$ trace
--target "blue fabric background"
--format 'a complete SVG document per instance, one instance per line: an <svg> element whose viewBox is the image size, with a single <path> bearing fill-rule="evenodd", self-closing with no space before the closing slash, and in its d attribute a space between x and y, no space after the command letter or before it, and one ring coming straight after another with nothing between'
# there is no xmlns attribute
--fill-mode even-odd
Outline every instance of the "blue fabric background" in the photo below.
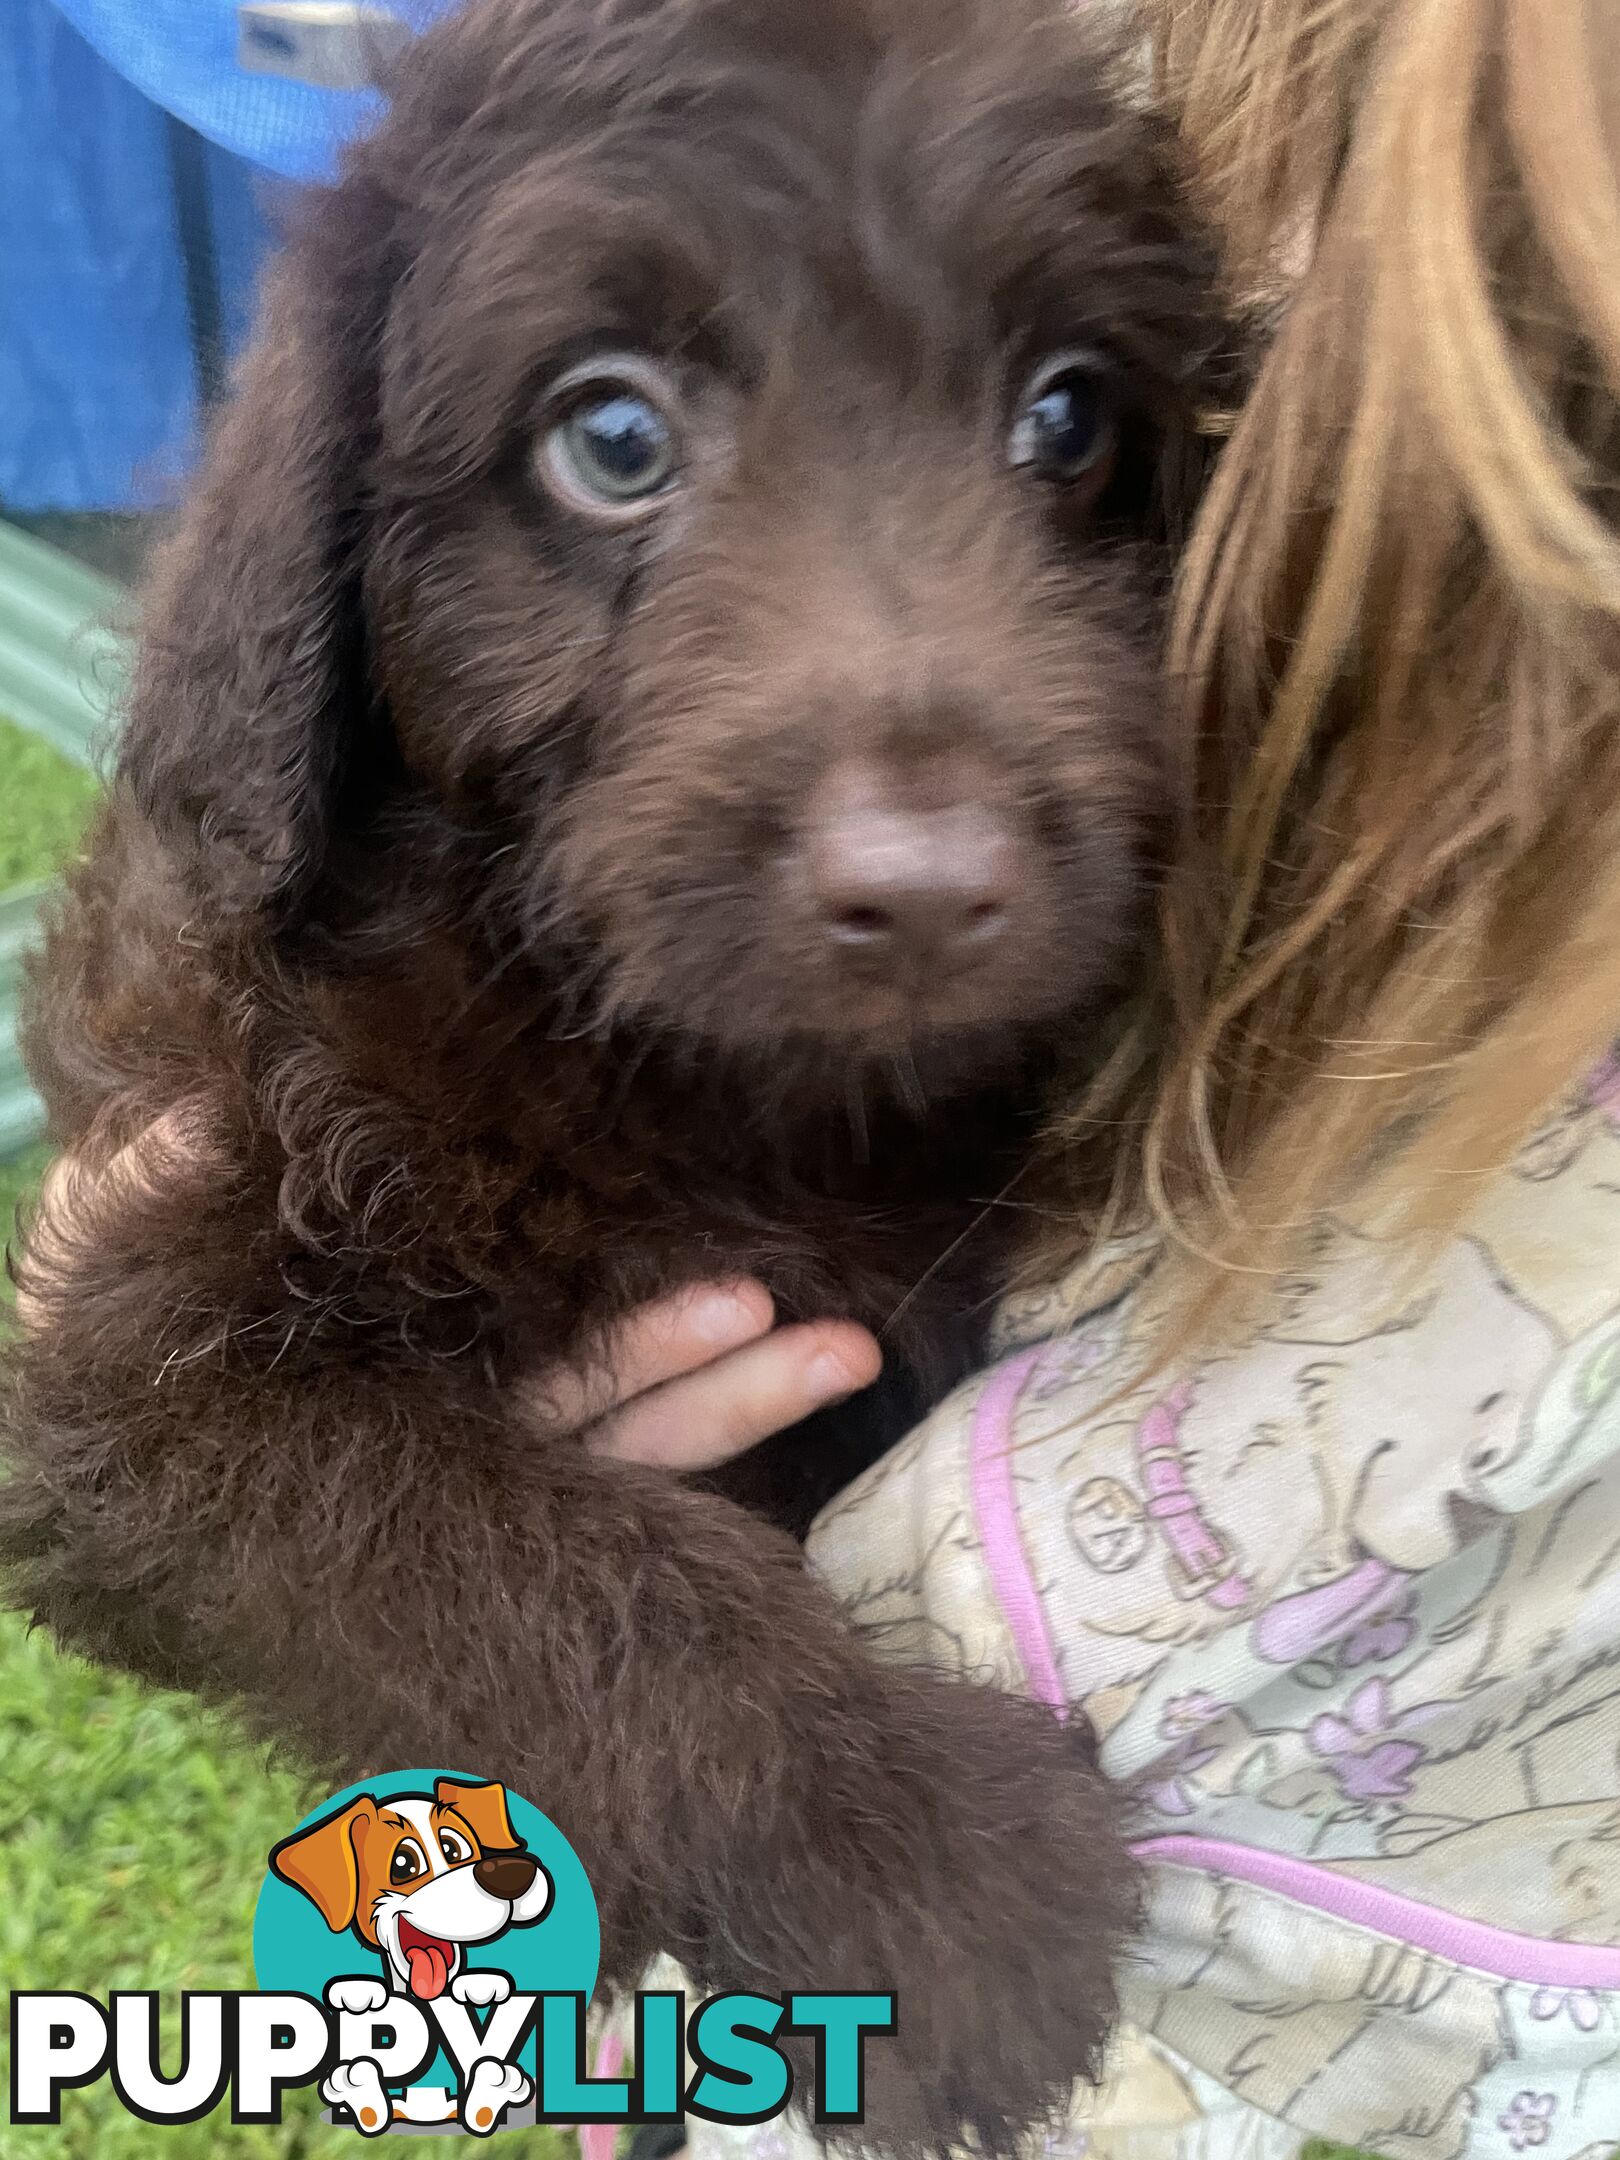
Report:
<svg viewBox="0 0 1620 2160"><path fill-rule="evenodd" d="M239 72L236 66L237 14L235 0L53 0L56 7L121 77L224 149L293 181L329 179L339 144L375 116L379 102L368 94L331 92L277 78Z"/></svg>
<svg viewBox="0 0 1620 2160"><path fill-rule="evenodd" d="M236 70L236 0L5 0L0 10L0 512L147 508L172 498L194 455L198 429L195 371L164 113L173 113L202 134L227 342L238 343L249 318L256 276L288 184L330 176L342 142L376 116L374 95L331 92ZM410 0L396 10L421 23L445 0Z"/></svg>

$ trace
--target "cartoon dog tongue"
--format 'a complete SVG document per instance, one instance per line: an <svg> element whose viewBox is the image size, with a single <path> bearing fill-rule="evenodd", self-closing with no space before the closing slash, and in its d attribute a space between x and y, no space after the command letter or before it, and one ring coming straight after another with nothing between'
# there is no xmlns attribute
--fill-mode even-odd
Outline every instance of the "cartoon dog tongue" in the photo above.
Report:
<svg viewBox="0 0 1620 2160"><path fill-rule="evenodd" d="M448 1945L413 1932L413 1939L401 1943L408 1966L410 1993L423 2000L432 2000L444 1991L449 1978L451 1955Z"/></svg>

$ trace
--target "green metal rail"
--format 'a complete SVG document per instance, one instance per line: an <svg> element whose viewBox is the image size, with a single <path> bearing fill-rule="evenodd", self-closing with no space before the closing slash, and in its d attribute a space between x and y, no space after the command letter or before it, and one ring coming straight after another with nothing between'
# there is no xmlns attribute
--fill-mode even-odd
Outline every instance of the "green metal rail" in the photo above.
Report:
<svg viewBox="0 0 1620 2160"><path fill-rule="evenodd" d="M122 688L123 662L114 620L129 605L126 591L47 544L0 521L0 712L45 738L62 753L86 764L109 726L109 718Z"/></svg>
<svg viewBox="0 0 1620 2160"><path fill-rule="evenodd" d="M114 623L128 599L121 588L48 545L0 521L0 713L44 738L63 754L88 765L98 742L108 734L123 678L122 652ZM43 887L27 887L0 894L0 1160L37 1139L42 1127L42 1110L23 1072L15 1035L16 1000L22 956L31 941Z"/></svg>

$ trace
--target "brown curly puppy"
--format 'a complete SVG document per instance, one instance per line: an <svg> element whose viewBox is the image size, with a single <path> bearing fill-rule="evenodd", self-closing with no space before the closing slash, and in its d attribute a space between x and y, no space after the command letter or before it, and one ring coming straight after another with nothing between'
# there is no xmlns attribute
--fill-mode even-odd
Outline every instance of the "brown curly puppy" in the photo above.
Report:
<svg viewBox="0 0 1620 2160"><path fill-rule="evenodd" d="M226 1702L324 1768L440 1765L506 1781L552 1813L594 1878L611 1978L668 1949L705 1988L896 1987L899 2035L873 2047L872 2147L1003 2149L1094 2063L1130 1890L1103 1785L1070 1735L1022 1700L869 1661L783 1531L714 1489L598 1458L513 1416L512 1379L546 1355L588 1360L606 1322L695 1277L760 1275L787 1316L842 1314L884 1329L895 1379L841 1423L819 1419L774 1460L811 1468L769 1504L795 1517L975 1351L965 1326L1007 1259L997 1196L1020 1157L1050 1042L1118 995L1168 804L1153 653L1161 476L1183 441L1209 331L1209 284L1152 124L1087 14L1050 0L489 0L426 37L404 63L390 118L300 223L204 478L155 577L112 800L36 971L31 1043L58 1137L95 1157L183 1102L205 1105L208 1176L101 1196L67 1249L21 1255L39 1326L12 1360L1 1530L18 1597L67 1645Z"/></svg>

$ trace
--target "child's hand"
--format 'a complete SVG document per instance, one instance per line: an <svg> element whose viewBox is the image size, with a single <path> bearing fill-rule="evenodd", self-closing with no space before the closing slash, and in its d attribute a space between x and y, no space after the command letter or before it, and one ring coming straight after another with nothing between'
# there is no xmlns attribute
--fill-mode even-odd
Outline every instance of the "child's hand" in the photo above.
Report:
<svg viewBox="0 0 1620 2160"><path fill-rule="evenodd" d="M682 1472L711 1468L876 1379L882 1358L874 1337L853 1322L829 1321L774 1328L771 1298L760 1282L742 1281L698 1285L642 1308L616 1328L592 1374L551 1367L521 1384L521 1406L537 1425L550 1432L586 1429L588 1445L605 1455ZM66 1252L81 1215L111 1185L144 1189L206 1169L206 1131L194 1116L178 1110L158 1120L96 1173L72 1155L59 1158L47 1172L32 1240L36 1253ZM20 1292L16 1309L25 1328L33 1318L26 1292Z"/></svg>
<svg viewBox="0 0 1620 2160"><path fill-rule="evenodd" d="M852 1322L826 1321L774 1329L771 1299L760 1282L745 1280L698 1286L642 1308L621 1324L610 1340L603 1372L594 1386L566 1368L536 1376L523 1390L539 1421L552 1430L588 1423L592 1445L603 1454L682 1471L704 1470L730 1459L817 1409L842 1399L877 1378L882 1356L872 1335Z"/></svg>

